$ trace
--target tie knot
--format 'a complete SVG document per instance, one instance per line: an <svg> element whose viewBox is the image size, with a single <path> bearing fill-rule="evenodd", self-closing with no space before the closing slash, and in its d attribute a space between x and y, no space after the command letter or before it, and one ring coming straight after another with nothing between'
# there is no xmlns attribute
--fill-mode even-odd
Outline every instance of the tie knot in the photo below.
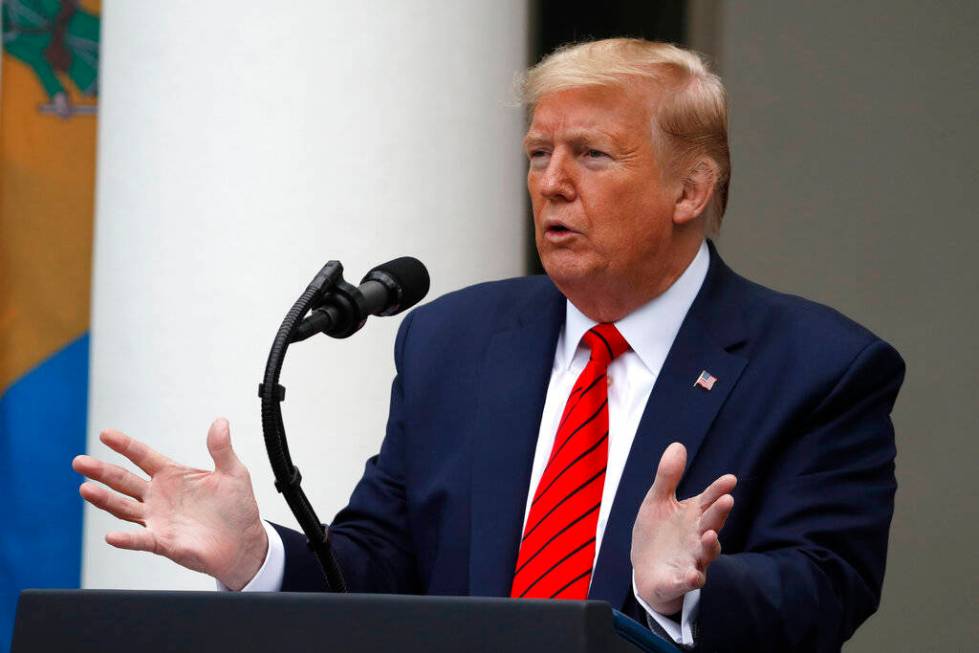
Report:
<svg viewBox="0 0 979 653"><path fill-rule="evenodd" d="M628 343L615 326L611 323L601 323L589 330L583 337L583 341L591 350L591 360L606 367L613 360L630 348Z"/></svg>

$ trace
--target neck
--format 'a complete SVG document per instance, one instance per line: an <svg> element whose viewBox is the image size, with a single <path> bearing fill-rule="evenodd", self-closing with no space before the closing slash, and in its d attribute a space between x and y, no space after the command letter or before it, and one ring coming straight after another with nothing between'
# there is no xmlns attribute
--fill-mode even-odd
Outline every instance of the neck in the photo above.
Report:
<svg viewBox="0 0 979 653"><path fill-rule="evenodd" d="M697 253L703 239L699 238L670 248L657 258L655 269L651 272L647 272L639 278L626 281L599 279L590 280L579 287L570 288L558 287L562 292L583 314L599 323L618 321L659 296L671 287L690 265Z"/></svg>

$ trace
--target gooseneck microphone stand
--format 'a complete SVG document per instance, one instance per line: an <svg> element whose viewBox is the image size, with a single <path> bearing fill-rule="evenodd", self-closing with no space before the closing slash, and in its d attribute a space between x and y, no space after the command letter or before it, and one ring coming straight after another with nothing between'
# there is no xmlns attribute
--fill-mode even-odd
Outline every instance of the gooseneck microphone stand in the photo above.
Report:
<svg viewBox="0 0 979 653"><path fill-rule="evenodd" d="M275 478L275 488L282 494L307 538L308 544L322 566L328 591L346 593L346 584L328 541L328 529L324 528L300 486L301 474L291 460L282 419L281 404L285 397L285 389L278 381L288 346L321 332L335 338L346 338L360 329L370 315L394 315L415 305L428 293L430 281L426 267L414 257L401 257L372 268L357 288L343 280L343 265L338 261L330 261L321 269L289 311L278 330L269 355L262 383L259 387L263 431L267 451Z"/></svg>
<svg viewBox="0 0 979 653"><path fill-rule="evenodd" d="M261 404L262 425L266 447L275 478L275 488L282 494L307 538L308 544L320 563L325 576L328 592L346 593L346 584L328 541L328 531L323 526L301 488L301 474L290 458L282 417L281 404L285 397L285 388L278 383L286 352L297 328L307 312L323 305L328 295L337 290L346 295L357 290L342 279L343 268L339 261L329 261L316 276L289 311L278 330L271 348L259 393Z"/></svg>

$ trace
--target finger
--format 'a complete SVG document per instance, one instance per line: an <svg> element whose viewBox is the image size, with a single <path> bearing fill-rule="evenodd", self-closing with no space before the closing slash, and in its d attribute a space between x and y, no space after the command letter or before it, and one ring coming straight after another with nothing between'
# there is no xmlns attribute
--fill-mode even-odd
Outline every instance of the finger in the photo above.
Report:
<svg viewBox="0 0 979 653"><path fill-rule="evenodd" d="M85 455L78 455L72 462L72 468L77 472L95 481L101 482L115 490L138 500L142 500L145 495L148 484L145 480L118 466L103 462L93 457Z"/></svg>
<svg viewBox="0 0 979 653"><path fill-rule="evenodd" d="M700 532L704 533L710 530L719 532L724 525L734 505L734 498L730 495L724 495L717 500L701 517L700 522Z"/></svg>
<svg viewBox="0 0 979 653"><path fill-rule="evenodd" d="M79 492L83 498L94 506L107 512L120 519L139 524L144 524L144 507L142 503L123 497L92 482L86 482L81 485Z"/></svg>
<svg viewBox="0 0 979 653"><path fill-rule="evenodd" d="M729 494L734 490L737 480L735 476L731 474L726 474L717 479L706 489L699 495L698 502L702 510L706 510L719 498L724 495Z"/></svg>
<svg viewBox="0 0 979 653"><path fill-rule="evenodd" d="M124 456L152 477L165 466L172 464L170 460L147 445L119 431L110 429L103 431L100 435L100 440L112 449Z"/></svg>
<svg viewBox="0 0 979 653"><path fill-rule="evenodd" d="M207 436L207 447L215 465L215 470L227 473L232 473L242 466L231 445L229 422L223 418L218 418L211 424Z"/></svg>
<svg viewBox="0 0 979 653"><path fill-rule="evenodd" d="M717 531L710 530L701 535L701 542L702 552L698 559L698 566L703 572L710 563L717 559L721 552L721 545L719 541Z"/></svg>
<svg viewBox="0 0 979 653"><path fill-rule="evenodd" d="M694 569L687 573L686 584L687 589L684 593L702 588L704 586L706 579L706 574L700 570Z"/></svg>
<svg viewBox="0 0 979 653"><path fill-rule="evenodd" d="M112 546L122 549L130 550L145 551L153 553L157 552L157 546L156 537L149 531L143 530L135 532L110 532L105 537L105 541Z"/></svg>
<svg viewBox="0 0 979 653"><path fill-rule="evenodd" d="M678 442L674 442L667 447L660 460L654 481L647 497L661 501L675 497L676 489L683 474L686 462L686 451L684 446Z"/></svg>

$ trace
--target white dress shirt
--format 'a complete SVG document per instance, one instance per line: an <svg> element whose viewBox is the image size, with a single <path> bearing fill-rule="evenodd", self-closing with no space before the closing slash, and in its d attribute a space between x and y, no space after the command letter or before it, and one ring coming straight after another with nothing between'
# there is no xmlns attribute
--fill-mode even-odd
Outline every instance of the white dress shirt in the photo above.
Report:
<svg viewBox="0 0 979 653"><path fill-rule="evenodd" d="M599 553L610 510L638 427L653 387L681 325L704 281L709 265L709 254L706 243L702 243L693 261L669 289L615 324L631 348L613 361L608 366L609 418L608 460L596 535L596 560ZM574 383L589 360L589 349L581 343L582 336L596 324L579 311L571 302L567 302L565 323L559 337L541 421L524 518L525 525L534 493L546 466L556 436L558 423ZM266 523L270 549L260 570L243 591L276 591L280 589L284 572L284 547L276 530ZM679 644L693 645L692 628L701 591L695 590L684 597L680 624L656 612L637 595L633 578L634 592L638 601L652 618ZM650 471L650 485L655 475L654 466Z"/></svg>

